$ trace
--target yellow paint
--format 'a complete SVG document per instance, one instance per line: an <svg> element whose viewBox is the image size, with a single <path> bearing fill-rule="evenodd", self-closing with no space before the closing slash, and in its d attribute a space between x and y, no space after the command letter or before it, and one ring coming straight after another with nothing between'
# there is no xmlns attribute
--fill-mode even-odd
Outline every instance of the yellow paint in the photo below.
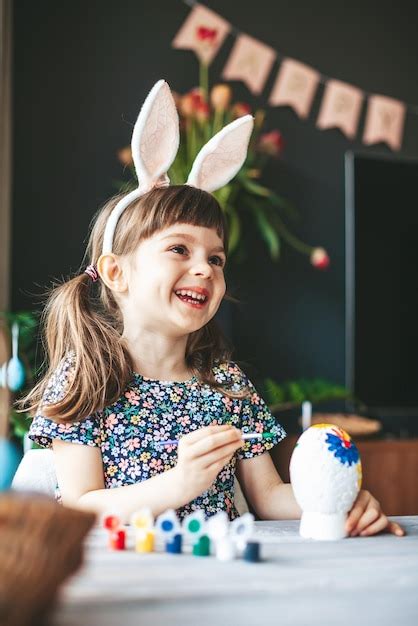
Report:
<svg viewBox="0 0 418 626"><path fill-rule="evenodd" d="M154 551L155 536L153 531L144 532L137 532L136 538L135 547L136 552L141 553L149 553Z"/></svg>
<svg viewBox="0 0 418 626"><path fill-rule="evenodd" d="M154 522L153 517L151 513L148 509L144 509L133 514L131 518L131 523L136 529L145 531L152 528Z"/></svg>
<svg viewBox="0 0 418 626"><path fill-rule="evenodd" d="M361 489L362 481L362 467L360 459L357 464L357 480L358 488Z"/></svg>

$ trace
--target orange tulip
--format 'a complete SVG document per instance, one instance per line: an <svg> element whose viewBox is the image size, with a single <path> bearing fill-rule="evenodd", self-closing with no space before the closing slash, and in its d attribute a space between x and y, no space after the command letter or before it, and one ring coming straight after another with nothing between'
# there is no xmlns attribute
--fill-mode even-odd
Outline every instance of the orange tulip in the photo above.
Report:
<svg viewBox="0 0 418 626"><path fill-rule="evenodd" d="M182 97L179 104L179 109L181 114L185 117L192 117L194 114L195 110L195 106L193 98L191 94L187 93L186 95L182 96Z"/></svg>
<svg viewBox="0 0 418 626"><path fill-rule="evenodd" d="M208 120L209 119L210 111L209 105L205 102L201 102L197 107L196 112L196 117L199 122L204 122Z"/></svg>
<svg viewBox="0 0 418 626"><path fill-rule="evenodd" d="M117 155L119 160L124 166L131 166L133 163L131 147L127 146L117 151Z"/></svg>
<svg viewBox="0 0 418 626"><path fill-rule="evenodd" d="M224 84L218 84L213 87L211 91L210 98L211 104L214 109L221 112L225 111L228 107L230 103L232 95L232 90L228 85Z"/></svg>

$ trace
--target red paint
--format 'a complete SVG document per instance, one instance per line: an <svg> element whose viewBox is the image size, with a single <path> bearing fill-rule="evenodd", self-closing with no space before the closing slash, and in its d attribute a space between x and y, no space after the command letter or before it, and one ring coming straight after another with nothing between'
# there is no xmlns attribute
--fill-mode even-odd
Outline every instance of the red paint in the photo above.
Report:
<svg viewBox="0 0 418 626"><path fill-rule="evenodd" d="M118 530L110 532L109 537L109 547L113 550L124 550L126 542L126 531L123 529L118 529Z"/></svg>
<svg viewBox="0 0 418 626"><path fill-rule="evenodd" d="M120 525L120 518L115 515L108 515L104 517L103 522L103 526L108 530L116 530Z"/></svg>

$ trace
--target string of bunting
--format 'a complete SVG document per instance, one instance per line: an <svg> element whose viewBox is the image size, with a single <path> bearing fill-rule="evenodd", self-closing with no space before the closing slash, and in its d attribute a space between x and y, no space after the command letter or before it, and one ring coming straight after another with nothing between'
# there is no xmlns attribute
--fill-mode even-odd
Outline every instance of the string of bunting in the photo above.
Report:
<svg viewBox="0 0 418 626"><path fill-rule="evenodd" d="M339 128L350 141L356 138L363 103L367 99L367 109L362 142L367 145L384 142L395 152L401 149L407 110L414 114L418 114L418 107L383 95L371 93L349 84L325 75L310 66L288 57L238 29L222 17L207 7L192 0L182 0L192 9L172 42L173 47L179 49L190 49L194 51L200 62L209 66L218 52L228 34L232 34L236 40L222 72L222 78L226 80L242 80L253 94L260 95L276 60L281 62L268 101L271 106L290 106L301 119L308 119L319 84L324 84L324 92L316 124L319 129Z"/></svg>

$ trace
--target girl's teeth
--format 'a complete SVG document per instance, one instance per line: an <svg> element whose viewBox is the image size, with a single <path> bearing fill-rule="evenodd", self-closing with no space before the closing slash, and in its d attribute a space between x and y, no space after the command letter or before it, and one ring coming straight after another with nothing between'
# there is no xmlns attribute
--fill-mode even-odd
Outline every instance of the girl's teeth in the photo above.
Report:
<svg viewBox="0 0 418 626"><path fill-rule="evenodd" d="M206 300L206 296L193 292L189 290L180 290L175 292L177 296L178 295L187 296L191 297L196 300L202 301L202 302Z"/></svg>

